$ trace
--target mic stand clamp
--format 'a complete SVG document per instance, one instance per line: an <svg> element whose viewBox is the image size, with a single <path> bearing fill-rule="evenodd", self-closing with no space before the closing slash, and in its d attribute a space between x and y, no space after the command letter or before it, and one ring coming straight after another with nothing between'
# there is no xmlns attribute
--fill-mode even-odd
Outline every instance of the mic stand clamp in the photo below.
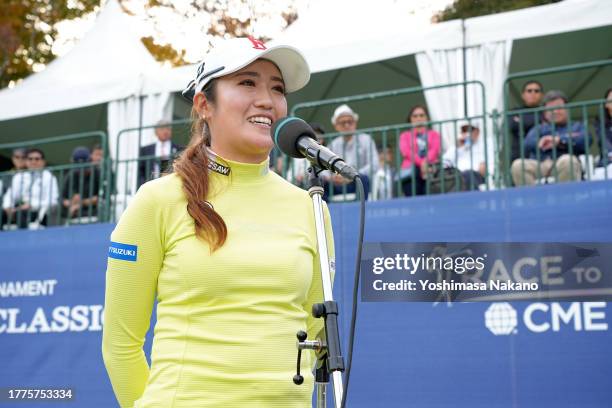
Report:
<svg viewBox="0 0 612 408"><path fill-rule="evenodd" d="M315 381L317 385L317 408L326 408L327 385L331 374L333 385L335 407L340 408L343 394L342 373L345 369L344 362L341 352L338 325L338 305L333 299L330 268L323 212L322 199L324 191L318 176L322 170L311 165L308 169L310 187L308 191L312 199L315 218L315 223L324 299L323 303L314 304L312 308L312 315L316 318L323 318L327 342L319 339L312 341L307 340L307 333L301 330L296 334L298 341L297 372L293 379L296 385L302 384L304 379L300 374L301 354L303 350L308 349L315 350L317 355L317 362L315 376Z"/></svg>

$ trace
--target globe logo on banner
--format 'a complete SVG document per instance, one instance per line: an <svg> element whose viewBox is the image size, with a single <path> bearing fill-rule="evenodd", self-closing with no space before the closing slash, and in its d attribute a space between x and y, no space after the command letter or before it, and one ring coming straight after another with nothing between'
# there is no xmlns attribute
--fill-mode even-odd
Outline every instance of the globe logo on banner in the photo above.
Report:
<svg viewBox="0 0 612 408"><path fill-rule="evenodd" d="M495 335L508 335L514 332L517 325L517 312L508 302L500 302L491 304L485 313L485 326Z"/></svg>

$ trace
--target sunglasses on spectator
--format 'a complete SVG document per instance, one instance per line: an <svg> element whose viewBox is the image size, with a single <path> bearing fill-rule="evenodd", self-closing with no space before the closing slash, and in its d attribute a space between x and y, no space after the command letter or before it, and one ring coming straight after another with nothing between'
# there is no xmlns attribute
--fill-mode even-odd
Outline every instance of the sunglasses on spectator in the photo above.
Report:
<svg viewBox="0 0 612 408"><path fill-rule="evenodd" d="M27 157L27 160L32 161L39 161L43 160L42 157L38 156L30 156L32 157Z"/></svg>
<svg viewBox="0 0 612 408"><path fill-rule="evenodd" d="M355 120L353 119L344 119L346 120L341 120L336 123L340 126L349 126L354 124L355 122Z"/></svg>
<svg viewBox="0 0 612 408"><path fill-rule="evenodd" d="M529 88L524 91L527 93L541 93L541 89L540 89Z"/></svg>
<svg viewBox="0 0 612 408"><path fill-rule="evenodd" d="M416 117L414 118L421 117L426 117L426 114L422 113L414 113L410 116L412 117Z"/></svg>

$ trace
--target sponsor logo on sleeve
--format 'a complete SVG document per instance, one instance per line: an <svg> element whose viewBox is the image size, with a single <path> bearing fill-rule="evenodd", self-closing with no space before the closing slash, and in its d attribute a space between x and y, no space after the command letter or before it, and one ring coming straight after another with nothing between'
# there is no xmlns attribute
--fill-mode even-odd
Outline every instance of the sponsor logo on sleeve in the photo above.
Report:
<svg viewBox="0 0 612 408"><path fill-rule="evenodd" d="M120 260L129 261L133 262L137 261L137 246L135 245L126 244L115 242L111 242L109 248L108 257Z"/></svg>

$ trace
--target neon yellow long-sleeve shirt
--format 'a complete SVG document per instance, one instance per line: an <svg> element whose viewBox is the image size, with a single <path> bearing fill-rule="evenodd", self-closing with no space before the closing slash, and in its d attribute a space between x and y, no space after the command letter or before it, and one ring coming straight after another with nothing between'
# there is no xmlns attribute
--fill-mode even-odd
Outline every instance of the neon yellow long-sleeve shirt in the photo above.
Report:
<svg viewBox="0 0 612 408"><path fill-rule="evenodd" d="M169 175L143 185L121 218L111 236L107 273L103 339L103 357L115 393L121 407L197 408L212 407L268 407L311 407L313 354L303 354L302 367L305 383L299 386L293 385L297 352L295 333L305 329L311 338L322 330L323 322L310 316L311 305L323 300L312 203L306 192L290 184L268 169L267 162L256 164L237 163L216 158L216 162L224 164L210 171L211 192L209 201L224 220L228 229L227 242L212 254L207 244L195 236L194 223L186 209L187 203L179 176ZM158 303L150 368L147 363L142 349L155 299ZM325 214L330 260L334 257L329 213L325 206Z"/></svg>

